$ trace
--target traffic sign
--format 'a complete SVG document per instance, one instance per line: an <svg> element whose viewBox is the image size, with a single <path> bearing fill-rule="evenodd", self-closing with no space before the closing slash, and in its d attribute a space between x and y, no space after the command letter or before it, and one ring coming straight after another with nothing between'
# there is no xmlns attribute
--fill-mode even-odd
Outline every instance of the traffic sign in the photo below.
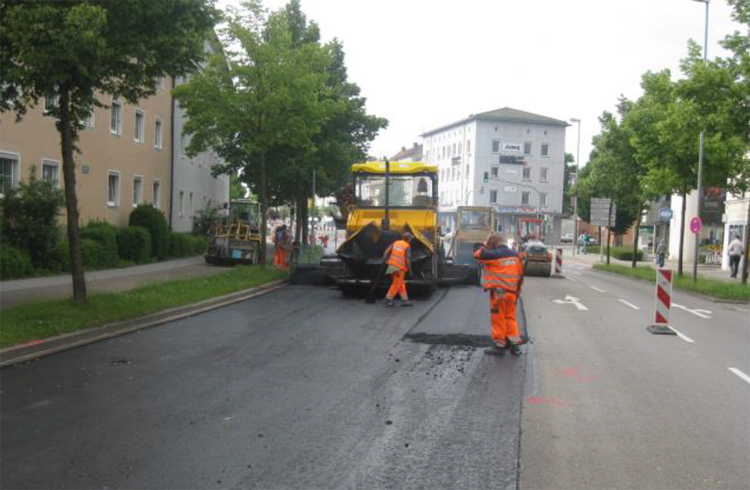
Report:
<svg viewBox="0 0 750 490"><path fill-rule="evenodd" d="M690 224L690 228L693 233L696 234L700 233L700 232L702 228L702 222L700 218L701 217L695 217L691 220Z"/></svg>
<svg viewBox="0 0 750 490"><path fill-rule="evenodd" d="M610 198L591 198L590 213L590 225L597 226L610 227L614 225L616 213L616 206L612 203Z"/></svg>
<svg viewBox="0 0 750 490"><path fill-rule="evenodd" d="M664 207L659 210L659 216L662 221L669 221L672 219L673 215L673 211L668 207Z"/></svg>

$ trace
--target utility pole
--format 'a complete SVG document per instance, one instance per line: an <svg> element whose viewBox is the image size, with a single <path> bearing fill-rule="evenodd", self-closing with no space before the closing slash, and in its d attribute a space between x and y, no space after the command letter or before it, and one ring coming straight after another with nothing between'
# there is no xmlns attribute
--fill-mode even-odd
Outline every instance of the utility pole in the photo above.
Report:
<svg viewBox="0 0 750 490"><path fill-rule="evenodd" d="M697 183L697 205L696 216L700 219L701 204L702 198L702 180L704 153L705 135L705 131L701 130L699 138L699 157ZM704 58L703 56L704 66L707 62L708 33L709 4L710 0L693 0L700 2L705 3L705 21L704 44ZM700 232L695 233L695 244L693 270L693 283L697 282L697 275L699 251L700 239Z"/></svg>
<svg viewBox="0 0 750 490"><path fill-rule="evenodd" d="M577 123L577 146L576 165L576 169L575 178L573 179L574 183L577 182L577 174L580 167L580 128L581 120L576 118L571 118L570 121L576 123ZM573 250L572 255L575 255L576 251L577 244L578 238L578 226L577 203L577 196L574 196L574 227Z"/></svg>

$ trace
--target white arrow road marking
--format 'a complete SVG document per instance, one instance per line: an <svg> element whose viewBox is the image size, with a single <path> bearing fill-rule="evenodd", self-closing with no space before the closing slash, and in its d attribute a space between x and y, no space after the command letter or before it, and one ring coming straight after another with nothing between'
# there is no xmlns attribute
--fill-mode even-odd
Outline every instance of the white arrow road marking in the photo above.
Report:
<svg viewBox="0 0 750 490"><path fill-rule="evenodd" d="M590 288L601 293L605 293L606 291L603 290L594 286L589 286L589 288Z"/></svg>
<svg viewBox="0 0 750 490"><path fill-rule="evenodd" d="M622 299L619 299L620 302L624 304L633 309L637 310L641 309L639 307Z"/></svg>
<svg viewBox="0 0 750 490"><path fill-rule="evenodd" d="M730 367L729 370L736 375L748 383L750 383L750 376L749 376L743 372L736 368Z"/></svg>
<svg viewBox="0 0 750 490"><path fill-rule="evenodd" d="M710 319L713 317L709 316L713 313L711 311L703 309L691 309L679 304L673 303L672 304L673 307L679 308L689 312L701 318L706 319Z"/></svg>
<svg viewBox="0 0 750 490"><path fill-rule="evenodd" d="M556 303L563 305L567 304L571 304L575 305L578 310L588 311L588 307L580 303L580 301L578 298L568 295L567 294L564 300L556 299L552 301Z"/></svg>
<svg viewBox="0 0 750 490"><path fill-rule="evenodd" d="M677 335L679 337L683 340L689 343L694 343L694 340L693 340L675 329L674 327L670 326L669 327L670 329L674 331Z"/></svg>

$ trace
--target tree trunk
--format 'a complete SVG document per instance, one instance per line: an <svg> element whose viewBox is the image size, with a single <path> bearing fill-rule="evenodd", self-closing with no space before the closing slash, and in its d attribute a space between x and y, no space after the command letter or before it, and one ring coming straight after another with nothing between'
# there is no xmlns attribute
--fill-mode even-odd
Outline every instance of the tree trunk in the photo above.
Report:
<svg viewBox="0 0 750 490"><path fill-rule="evenodd" d="M267 247L266 243L267 237L267 216L268 206L267 183L266 154L264 150L260 155L261 173L261 242L260 257L261 267L265 267L266 263L266 251Z"/></svg>
<svg viewBox="0 0 750 490"><path fill-rule="evenodd" d="M747 218L745 227L744 246L744 258L742 267L741 280L742 284L747 284L748 280L748 274L749 272L748 263L750 260L750 192L747 193L748 199L748 207Z"/></svg>
<svg viewBox="0 0 750 490"><path fill-rule="evenodd" d="M301 214L301 209L300 202L299 198L295 198L293 205L295 213L295 235L294 233L295 240L299 241L302 233L302 222L300 218Z"/></svg>
<svg viewBox="0 0 750 490"><path fill-rule="evenodd" d="M641 215L643 211L643 207L642 203L639 203L638 210L637 218L634 236L633 247L633 254L631 268L637 268L637 250L638 250L637 246L639 237L640 227Z"/></svg>
<svg viewBox="0 0 750 490"><path fill-rule="evenodd" d="M74 135L71 127L70 100L70 93L66 90L61 90L59 96L59 129L61 136L61 148L63 163L64 190L67 215L67 227L69 247L69 254L73 287L73 297L75 302L80 303L85 302L87 298L86 283L83 268L79 227L79 214L77 206L75 163L73 155Z"/></svg>
<svg viewBox="0 0 750 490"><path fill-rule="evenodd" d="M308 204L306 196L304 194L300 196L301 217L302 221L302 229L301 244L308 244L309 234L309 219Z"/></svg>
<svg viewBox="0 0 750 490"><path fill-rule="evenodd" d="M683 191L681 194L682 198L681 209L680 238L679 244L678 267L678 275L683 277L683 257L684 241L685 229L686 215L685 217L686 209L686 198L687 192Z"/></svg>
<svg viewBox="0 0 750 490"><path fill-rule="evenodd" d="M607 265L610 265L610 252L611 232L611 228L608 228L607 231Z"/></svg>

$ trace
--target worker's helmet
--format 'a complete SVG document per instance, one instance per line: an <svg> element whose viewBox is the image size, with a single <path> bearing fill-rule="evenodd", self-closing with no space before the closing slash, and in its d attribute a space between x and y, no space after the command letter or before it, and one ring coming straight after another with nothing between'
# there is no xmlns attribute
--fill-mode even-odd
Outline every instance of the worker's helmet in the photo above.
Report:
<svg viewBox="0 0 750 490"><path fill-rule="evenodd" d="M408 232L404 232L402 236L402 239L408 242L410 242L414 237L411 232L406 231Z"/></svg>

